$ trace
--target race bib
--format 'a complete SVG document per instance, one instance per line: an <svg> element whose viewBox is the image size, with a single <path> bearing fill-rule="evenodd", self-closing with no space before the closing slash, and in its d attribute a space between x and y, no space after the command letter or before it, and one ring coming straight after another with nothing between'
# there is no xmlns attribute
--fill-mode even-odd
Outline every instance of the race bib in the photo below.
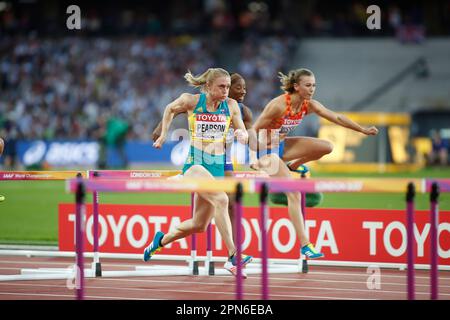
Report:
<svg viewBox="0 0 450 320"><path fill-rule="evenodd" d="M196 137L209 140L223 140L224 137L227 130L228 122L227 116L222 114L195 114L195 124L194 133Z"/></svg>
<svg viewBox="0 0 450 320"><path fill-rule="evenodd" d="M302 122L302 119L293 119L285 118L282 125L280 129L280 133L282 133L286 134L293 130L296 127Z"/></svg>

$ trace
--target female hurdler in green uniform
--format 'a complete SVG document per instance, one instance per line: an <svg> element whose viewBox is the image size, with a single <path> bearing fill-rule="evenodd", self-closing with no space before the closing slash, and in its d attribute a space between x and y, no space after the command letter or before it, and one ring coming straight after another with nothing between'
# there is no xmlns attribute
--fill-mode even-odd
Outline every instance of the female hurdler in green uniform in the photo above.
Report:
<svg viewBox="0 0 450 320"><path fill-rule="evenodd" d="M228 98L231 82L229 73L225 69L211 68L204 73L196 77L189 72L184 77L190 85L201 89L202 94L192 94L184 93L166 107L163 115L161 136L152 144L156 148L161 148L167 137L168 130L174 116L179 113L186 113L188 118L191 141L190 151L183 169L183 177L209 179L213 180L217 177L224 177L224 164L225 141L231 120L235 129L235 134L242 143L246 143L248 138L247 132L241 117L238 104L235 100ZM216 225L227 248L229 258L224 267L234 275L236 271L236 249L232 235L232 227L228 213L228 198L225 192L215 192L213 193L195 193L194 204L194 213L192 218L182 222L175 230L165 234L159 231L155 235L154 239L144 251L144 261L148 261L154 253L173 241L189 236L193 233L204 232L214 216ZM242 255L241 262L244 267L253 257Z"/></svg>

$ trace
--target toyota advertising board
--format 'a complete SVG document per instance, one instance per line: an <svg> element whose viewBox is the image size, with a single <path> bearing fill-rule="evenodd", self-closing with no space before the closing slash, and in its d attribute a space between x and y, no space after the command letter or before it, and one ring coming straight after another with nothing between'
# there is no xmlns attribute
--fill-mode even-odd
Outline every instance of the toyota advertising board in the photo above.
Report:
<svg viewBox="0 0 450 320"><path fill-rule="evenodd" d="M325 253L325 260L378 263L406 263L406 219L405 212L401 210L335 209L309 208L307 212L306 229L317 249ZM99 238L100 252L141 254L153 237L156 230L166 232L175 228L180 222L189 218L191 213L190 206L130 205L103 204L99 206L100 215L99 219L100 227ZM270 216L268 221L269 253L271 258L298 259L300 250L299 242L288 216L287 208L270 208ZM259 208L247 206L244 210L242 247L244 252L260 258L261 230L259 220ZM414 233L416 242L415 247L415 258L417 264L429 264L430 233L429 212L418 210L416 214ZM59 209L59 250L64 251L74 251L74 204L60 204ZM442 211L440 215L438 252L440 265L450 265L450 211ZM189 255L191 238L187 237L165 247L160 253L167 255ZM213 222L213 256L226 256L226 248ZM86 205L87 251L92 251L93 238L92 231L92 205ZM199 255L206 255L206 233L197 236L197 251Z"/></svg>

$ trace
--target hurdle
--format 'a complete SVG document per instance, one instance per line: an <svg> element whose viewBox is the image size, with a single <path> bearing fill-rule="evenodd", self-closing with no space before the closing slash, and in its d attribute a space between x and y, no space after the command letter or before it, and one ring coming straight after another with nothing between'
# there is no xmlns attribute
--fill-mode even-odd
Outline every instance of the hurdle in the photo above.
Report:
<svg viewBox="0 0 450 320"><path fill-rule="evenodd" d="M414 271L415 267L414 260L414 198L416 189L423 193L430 192L430 221L431 225L430 258L430 298L434 300L438 299L438 200L440 189L444 192L450 192L450 179L382 179L389 182L385 189L377 183L377 179L367 179L355 180L349 179L332 181L334 180L317 179L314 181L304 181L296 184L293 180L271 179L268 187L271 192L377 192L381 191L394 192L405 192L402 188L407 183L406 200L407 238L407 300L415 300ZM262 300L268 300L268 281L265 277L267 265L263 263ZM260 205L264 208L264 194L266 194L266 182L256 181L255 189L259 189L261 193ZM265 214L261 214L261 219L264 224L265 218ZM264 249L262 255L264 260L268 260L266 259ZM262 239L267 238L267 235L263 232ZM237 293L237 297L241 297L242 293Z"/></svg>
<svg viewBox="0 0 450 320"><path fill-rule="evenodd" d="M79 180L68 180L67 189L72 192L81 193L88 191L109 192L146 192L150 191L159 192L189 192L193 191L216 192L221 191L230 192L234 191L233 185L236 181L217 180L212 185L210 180L202 181L199 179L184 179L180 181L156 180L135 180L117 179L113 180L101 179L85 180L84 182ZM254 185L250 179L245 181L240 181L241 190L237 191L237 201L235 209L238 213L242 211L242 205L241 200L242 191L251 192L255 192ZM77 210L76 215L83 215L83 211L84 204L82 203L84 196L77 194L75 199L78 201L76 206ZM79 289L81 293L77 295L78 299L83 299L83 294L82 281L77 279L83 276L83 272L78 272L75 276L81 287ZM264 267L262 271L267 277L268 274L266 257L262 259ZM77 241L77 252L82 252L83 243ZM238 266L238 271L237 282L242 281L240 274L242 275L242 271ZM262 273L254 268L251 274ZM83 221L82 216L75 221ZM140 276L149 275L145 273L141 273ZM85 188L79 186L84 184ZM238 261L241 256L238 254ZM187 275L182 272L181 275ZM77 261L83 260L79 258ZM114 274L117 276L117 272Z"/></svg>
<svg viewBox="0 0 450 320"><path fill-rule="evenodd" d="M210 224L207 229L207 253L205 262L206 274L211 275L230 275L227 271L215 268L215 262L225 262L227 258L213 257L212 248L212 229ZM302 265L307 267L307 263L306 259L302 260L303 256L299 255L299 260L295 260L293 264L299 264L299 268L297 269L291 265L293 262L283 259L274 259L270 266L271 272L276 273L293 273L302 272ZM252 179L271 178L266 172L260 171L233 171L233 177L237 179ZM251 264L245 273L250 274L257 274L261 273L261 269L258 265L254 270L254 264ZM238 194L243 191L239 189L241 187L237 187L235 194L236 201L242 201L242 195ZM304 176L297 172L291 171L289 175L293 178L304 178ZM305 215L305 194L302 194L301 200L303 215ZM241 231L239 226L235 225L236 234ZM257 259L252 260L254 261L263 262Z"/></svg>
<svg viewBox="0 0 450 320"><path fill-rule="evenodd" d="M142 180L106 179L95 179L83 181L79 179L77 180L68 180L67 186L69 190L76 193L76 215L79 216L76 220L80 225L76 226L77 234L81 228L81 221L83 221L84 203L84 193L87 191L108 192L121 192L125 191L142 192L152 191L161 192L180 192L205 191L213 192L226 191L233 191L229 182L218 180L212 185L210 179L207 182L203 181L184 179L182 181L172 180ZM79 278L84 276L83 272L77 272L75 276L79 285L77 299L83 299L83 281ZM83 255L83 242L77 237L76 242L77 254ZM84 258L77 258L77 261L82 261ZM113 273L117 276L117 271ZM186 274L181 274L187 275L191 273Z"/></svg>
<svg viewBox="0 0 450 320"><path fill-rule="evenodd" d="M161 266L159 270L158 266L136 266L135 270L123 271L104 271L101 266L100 257L141 259L141 255L100 253L99 246L99 212L100 196L98 191L93 191L93 253L85 255L93 259L90 269L83 270L86 277L150 276L173 275L197 275L201 274L210 275L230 275L227 271L214 268L215 262L226 262L226 257L213 257L212 250L212 228L210 223L207 230L207 250L206 257L198 257L196 247L196 234L192 234L191 256L184 256L156 255L152 260L175 261L187 261L188 269L181 270L175 267ZM181 170L92 170L88 171L6 171L0 172L0 180L66 180L79 175L83 178L92 179L147 179L170 178L180 174ZM14 275L0 276L0 281L19 280L37 280L54 278L55 279L73 277L73 269L67 268L23 268L20 275ZM57 257L77 257L76 252L51 252L27 250L16 251L12 250L0 250L0 255L50 256ZM267 173L255 171L240 171L234 173L237 178L249 178L268 177ZM191 193L191 213L194 209L194 193ZM199 262L204 262L205 268L199 269ZM253 270L249 273L259 273ZM299 174L291 173L294 177Z"/></svg>
<svg viewBox="0 0 450 320"><path fill-rule="evenodd" d="M440 191L439 190L439 186L437 183L433 183L431 188L430 197L430 222L431 226L430 231L431 242L430 246L431 260L430 279L431 290L431 294L430 298L433 300L438 300L438 227L439 223L438 200Z"/></svg>
<svg viewBox="0 0 450 320"><path fill-rule="evenodd" d="M439 220L438 199L441 191L444 192L450 192L450 179L434 179L432 180L425 180L425 191L430 193L430 277L430 300L438 300L438 230ZM407 187L406 197L407 205L406 213L407 217L407 263L408 267L407 274L407 300L415 300L415 269L414 252L415 248L414 241L414 221L415 209L414 205L415 191L415 184L409 183Z"/></svg>
<svg viewBox="0 0 450 320"><path fill-rule="evenodd" d="M175 272L159 271L157 266L136 266L135 270L125 271L104 272L101 267L98 240L98 219L99 191L93 191L93 250L94 258L92 270L95 270L95 276L149 276L172 275L205 275L231 275L227 271L215 268L215 262L221 262L226 261L226 257L213 257L212 244L212 224L208 225L206 233L206 257L197 256L197 234L191 236L192 241L190 258L183 258L171 257L170 260L183 260L188 262L188 271L181 271L179 267L170 270ZM88 172L89 179L95 179L99 178L108 179L154 179L163 178L170 179L180 174L180 170L97 170ZM241 171L233 173L236 178L259 178L268 177L267 173L256 171ZM289 268L289 272L296 272L291 266L283 265L272 265L271 270L275 273L278 269L282 273L288 273L284 268ZM155 255L151 260L168 260L168 255ZM194 209L194 192L191 192L191 216L193 215ZM291 177L299 177L298 173L292 172ZM199 268L199 262L204 262L204 268ZM161 270L168 270L167 266L161 266ZM250 273L258 273L258 270L251 270Z"/></svg>
<svg viewBox="0 0 450 320"><path fill-rule="evenodd" d="M303 273L308 273L309 271L308 261L305 256L300 253L299 266L299 271ZM303 221L306 221L306 192L301 192L301 196L300 200L301 204L300 203L303 216ZM307 173L303 172L301 174L301 178L304 179L306 178L306 174Z"/></svg>
<svg viewBox="0 0 450 320"><path fill-rule="evenodd" d="M409 182L418 190L423 193L428 191L427 185L430 183L424 179L381 179L385 183L380 186L380 179L340 179L332 180L328 179L300 180L282 178L258 179L250 179L240 180L235 178L216 180L214 184L209 184L210 180L206 181L201 181L201 179L189 179L188 178L178 181L156 180L91 180L85 181L86 189L90 191L95 190L106 192L146 192L150 191L161 192L190 192L194 191L199 192L215 192L219 191L232 192L234 184L240 183L243 192L261 192L264 188L264 183L268 185L269 192L387 192L393 192L398 193L404 191L404 185ZM237 291L236 295L237 299L242 299L242 285L240 277L237 277ZM263 285L263 299L268 299L268 280L266 276ZM267 275L267 254L262 256L262 260L265 261L262 265L262 274ZM69 180L67 186L69 191L74 192L76 189L75 180ZM450 179L442 179L434 182L438 183L449 184ZM237 263L237 275L242 274L241 266ZM240 205L240 201L237 201L237 210L236 214L239 215ZM264 209L264 197L261 197L260 204ZM241 244L238 240L237 244L238 252L241 252L239 247ZM268 237L264 232L262 238ZM446 191L449 192L450 188L447 187Z"/></svg>
<svg viewBox="0 0 450 320"><path fill-rule="evenodd" d="M63 180L74 178L79 174L84 178L93 179L99 177L113 179L123 178L136 179L141 179L170 178L181 174L181 170L88 170L86 171L82 170L80 171L0 171L0 181L11 181L16 180L29 181L46 180L50 181ZM101 276L101 264L98 257L105 255L100 254L98 243L98 208L100 201L100 195L95 190L93 193L93 240L94 264L92 268L97 276ZM268 177L267 173L255 171L238 171L233 173L236 178L249 178ZM211 239L206 243L208 243L206 262L209 269L209 274L214 276L214 264L215 260L212 256L212 248ZM55 256L74 256L69 253L56 253L41 251L32 252L29 250L24 250L22 255ZM16 255L19 252L14 252L2 249L0 253ZM212 228L208 226L207 236L211 238ZM190 257L192 257L196 254L195 245ZM297 173L291 172L292 177L298 177ZM119 254L113 256L119 258L126 257ZM164 257L164 260L171 260L170 257ZM193 197L191 197L191 205L193 205ZM192 238L195 239L195 234Z"/></svg>
<svg viewBox="0 0 450 320"><path fill-rule="evenodd" d="M140 266L136 266L135 270L119 271L108 271L102 270L100 259L98 240L99 235L98 228L98 223L99 213L98 209L99 203L99 191L93 191L93 250L94 256L93 267L96 277L101 277L146 276L157 276L168 275L172 276L181 275L199 275L199 261L197 260L196 239L196 233L191 236L192 241L190 258L186 258L175 256L171 257L165 256L159 256L153 257L153 260L159 260L185 261L189 264L185 267L179 266L165 266L153 265L148 267ZM89 179L95 179L99 178L108 179L141 179L170 178L178 175L182 172L178 170L96 170L94 171L89 171ZM193 213L194 201L194 194L191 192L191 214Z"/></svg>
<svg viewBox="0 0 450 320"><path fill-rule="evenodd" d="M437 236L437 227L438 215L437 208L438 204L439 188L443 192L450 192L450 179L369 179L314 179L314 181L303 181L281 178L271 178L269 179L256 177L247 181L237 179L221 181L215 181L216 186L212 187L213 191L225 191L232 192L236 183L243 182L243 191L248 192L261 192L263 182L269 185L269 192L397 192L395 193L404 192L404 188L407 183L411 183L414 189L422 193L433 191L433 184L436 185L434 193L430 193L430 200L436 214L432 221L436 221L434 231L432 222L431 235L432 239ZM164 192L193 192L194 190L203 191L202 186L199 187L198 181L189 181L189 179L183 179L186 181L176 181L153 179L156 181L139 179L133 180L125 188L120 180L118 182L111 180L117 186L117 190L138 192L157 191L159 187ZM14 180L50 180L47 173L39 172L34 176L28 172L19 173L15 176L9 172L5 172ZM435 255L436 262L431 263L431 274L437 274L437 253ZM67 270L56 275L62 279L66 279L69 273ZM277 259L269 259L272 261L266 262L266 267L271 272L271 264ZM48 270L46 274L42 274L42 279L48 279L52 270ZM263 270L248 270L248 274L252 274L261 273ZM432 251L437 252L437 242L431 241L433 247ZM432 284L437 290L437 278L432 278ZM68 183L73 180L74 176L79 172L73 171L71 176L63 179L73 178ZM223 261L224 257L216 257L213 261ZM91 273L86 272L84 276L95 276L91 270ZM197 261L206 261L207 257L204 259L198 257ZM437 299L437 292L431 295ZM86 180L89 189L90 180ZM81 173L84 178L88 175ZM411 270L415 269L414 262ZM140 275L147 275L143 271ZM380 181L386 182L380 185ZM64 180L60 178L54 180ZM96 191L101 192L101 188ZM245 173L243 179L246 179ZM176 184L171 187L170 184ZM258 261L264 261L264 258ZM255 263L259 260L255 259ZM105 192L110 191L105 189ZM215 274L222 274L218 272Z"/></svg>
<svg viewBox="0 0 450 320"><path fill-rule="evenodd" d="M87 171L81 170L79 171L0 171L0 181L31 181L46 180L50 181L59 180L65 180L75 178L79 173L85 179L88 175Z"/></svg>
<svg viewBox="0 0 450 320"><path fill-rule="evenodd" d="M88 178L88 172L83 170L79 171L0 171L0 181L54 181L72 179L77 177L80 178ZM71 274L73 275L75 271L74 269L50 268L42 268L38 269L21 269L21 273L18 275L4 275L0 276L0 281L21 280L38 280L61 279L67 279ZM91 270L83 270L87 276L91 275ZM26 254L30 256L38 253L29 251ZM8 254L13 252L6 250L4 250L3 254ZM54 256L64 256L64 254L60 255L59 253ZM75 252L75 258L77 255Z"/></svg>
<svg viewBox="0 0 450 320"><path fill-rule="evenodd" d="M207 239L206 244L206 257L197 256L197 234L191 236L192 241L190 258L183 258L169 257L172 260L182 260L188 262L190 275L230 275L227 271L215 268L215 263L227 261L225 257L213 257L212 244L212 226L210 223L207 228L206 235ZM94 259L92 268L95 272L95 276L149 276L165 274L168 275L186 275L178 270L174 273L157 272L158 268L155 266L137 266L134 270L118 272L108 272L104 274L101 267L98 243L98 217L99 193L93 190L93 221ZM101 178L106 179L154 179L163 178L170 179L180 174L180 170L95 170L87 172L89 179ZM236 171L233 176L240 179L247 178L269 178L268 174L260 171ZM302 271L301 266L298 270L294 267L278 261L277 265L272 262L271 267L272 272L287 273ZM167 255L157 255L151 260L169 260ZM191 216L193 215L194 209L194 192L191 192ZM301 177L299 173L291 172L291 176L295 178ZM260 272L257 269L248 271L250 275ZM204 268L199 268L199 262L204 262ZM167 270L167 266L161 266L161 269ZM303 260L304 264L307 261Z"/></svg>
<svg viewBox="0 0 450 320"><path fill-rule="evenodd" d="M172 260L184 260L188 262L187 269L182 267L172 268L165 266L135 267L135 270L125 271L104 271L101 266L99 250L99 212L98 208L100 203L99 191L95 190L93 192L93 255L94 253L92 269L95 270L95 277L143 276L178 275L198 275L198 262L196 259L196 234L191 235L192 242L190 259L186 259L174 257ZM180 170L93 170L88 172L89 179L148 179L167 178L174 177L182 173ZM168 260L167 257L155 256L152 260ZM191 212L193 212L194 200L194 196L191 192Z"/></svg>
<svg viewBox="0 0 450 320"><path fill-rule="evenodd" d="M95 171L0 171L0 181L23 180L21 181L52 180L65 180L77 177L82 178L94 179L99 177L112 179L123 178L167 178L175 176L182 172L178 170L125 170L121 171L113 170L99 170ZM195 248L192 248L192 252L190 257L178 256L157 256L154 260L188 261L189 267L192 271L182 270L165 266L163 270L158 269L155 265L150 267L150 273L137 267L135 271L105 271L102 276L124 276L175 275L183 275L198 274L198 262L196 260ZM0 275L0 281L66 279L75 277L75 269L80 267L73 268L25 268L21 270L19 275ZM85 277L97 277L102 275L98 238L99 225L98 220L99 192L93 191L93 256L93 261L90 269L84 269L79 272L83 272ZM77 263L78 256L77 252L46 252L26 250L20 253L9 250L1 250L0 254L8 255L43 256L66 257L75 257ZM130 256L112 255L113 257L126 258L130 258ZM79 221L85 221L85 218Z"/></svg>

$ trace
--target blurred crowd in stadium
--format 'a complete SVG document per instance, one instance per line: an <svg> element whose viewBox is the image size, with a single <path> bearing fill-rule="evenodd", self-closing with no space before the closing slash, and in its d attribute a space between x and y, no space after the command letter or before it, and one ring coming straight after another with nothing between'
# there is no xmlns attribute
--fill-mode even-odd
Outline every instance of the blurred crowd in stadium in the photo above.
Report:
<svg viewBox="0 0 450 320"><path fill-rule="evenodd" d="M369 4L364 1L323 2L317 1L243 1L203 0L187 1L169 0L164 2L147 4L141 1L119 1L104 7L103 3L80 2L83 17L81 31L68 31L65 27L66 7L71 4L64 1L41 6L37 0L19 4L0 1L0 134L9 138L42 139L99 139L105 135L105 125L109 117L118 117L130 124L128 139L149 140L151 131L159 120L166 104L188 88L182 76L188 69L197 74L212 66L220 66L220 57L228 42L238 43L239 59L234 69L228 71L241 73L247 81L248 93L245 102L258 114L269 99L279 92L278 71L287 71L299 37L312 36L356 37L361 36L397 36L399 40L420 43L427 33L449 36L450 28L444 21L449 18L450 3L443 1L429 29L425 30L424 11L413 3L405 7L401 1L388 2L389 12L381 17L386 28L370 34L365 27L367 16L366 9Z"/></svg>
<svg viewBox="0 0 450 320"><path fill-rule="evenodd" d="M14 124L19 135L23 138L63 139L68 138L95 138L96 128L106 115L115 115L124 118L133 125L130 134L131 139L149 139L152 128L159 120L166 104L187 89L183 76L188 69L197 74L218 63L212 53L214 49L205 39L187 36L177 36L166 38L153 36L144 38L67 38L39 40L33 37L17 39L7 38L0 40L0 50L8 52L0 57L1 118ZM244 76L252 90L248 95L247 104L260 108L278 89L276 75L278 70L284 69L292 43L288 38L272 37L261 42L257 39L246 39L242 45L241 58L236 70Z"/></svg>
<svg viewBox="0 0 450 320"><path fill-rule="evenodd" d="M425 11L423 1L393 1L381 0L374 2L363 0L320 1L316 0L293 1L265 0L193 0L189 1L175 0L147 3L143 1L131 1L117 0L106 5L100 1L78 1L77 3L83 10L82 30L84 34L104 34L108 35L127 34L147 35L152 34L186 33L193 34L218 33L231 38L240 39L243 35L253 32L265 35L279 33L301 36L362 36L399 35L406 29L423 29L426 19L433 18L432 24L427 22L427 33L450 34L449 25L444 23L448 19L450 3L444 0L435 1L433 10L428 6ZM39 2L52 4L52 1L26 0L25 5L0 8L0 25L6 33L28 32L33 29L41 34L61 34L61 22L65 22L66 13L65 9L72 3L67 1L58 1L57 7L50 10L51 5L38 5ZM367 6L374 4L383 7L382 23L384 27L375 34L366 32Z"/></svg>

